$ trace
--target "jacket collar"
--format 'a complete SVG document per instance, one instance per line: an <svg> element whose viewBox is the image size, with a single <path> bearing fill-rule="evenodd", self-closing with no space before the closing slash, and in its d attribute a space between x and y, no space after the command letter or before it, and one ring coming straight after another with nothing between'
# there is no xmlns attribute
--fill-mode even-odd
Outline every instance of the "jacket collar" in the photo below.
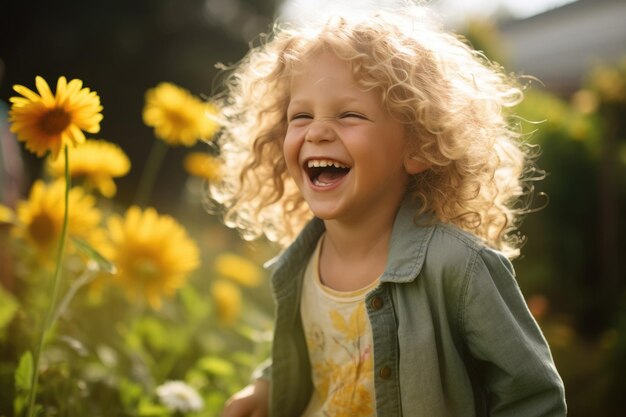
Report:
<svg viewBox="0 0 626 417"><path fill-rule="evenodd" d="M430 214L426 214L416 218L419 206L413 202L405 200L398 210L392 231L389 248L389 254L386 268L380 280L381 282L404 283L413 281L421 271L429 242L435 227ZM280 255L267 263L266 266L274 270L273 283L275 291L279 292L290 283L295 283L294 275L304 268L325 228L322 220L314 217L305 227L293 243Z"/></svg>
<svg viewBox="0 0 626 417"><path fill-rule="evenodd" d="M435 228L434 214L426 214L416 217L419 207L415 202L405 201L400 207L396 216L390 241L387 265L381 278L381 282L404 283L412 282L420 273L424 262L429 242Z"/></svg>

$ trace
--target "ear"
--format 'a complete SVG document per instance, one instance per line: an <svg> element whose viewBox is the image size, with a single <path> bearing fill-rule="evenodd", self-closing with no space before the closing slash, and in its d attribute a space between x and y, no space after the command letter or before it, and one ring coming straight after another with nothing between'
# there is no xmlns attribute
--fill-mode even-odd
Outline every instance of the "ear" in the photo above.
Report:
<svg viewBox="0 0 626 417"><path fill-rule="evenodd" d="M420 160L414 156L409 155L405 156L403 164L406 172L411 175L417 174L422 172L430 168L430 165Z"/></svg>

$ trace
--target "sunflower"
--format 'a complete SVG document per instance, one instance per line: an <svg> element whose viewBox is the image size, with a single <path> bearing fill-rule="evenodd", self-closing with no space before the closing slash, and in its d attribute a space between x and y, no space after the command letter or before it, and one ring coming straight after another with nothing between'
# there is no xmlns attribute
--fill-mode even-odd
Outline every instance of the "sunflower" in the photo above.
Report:
<svg viewBox="0 0 626 417"><path fill-rule="evenodd" d="M55 160L65 146L73 147L84 142L85 138L83 131L90 133L97 133L100 129L101 113L102 109L99 96L94 92L82 87L82 80L74 79L68 83L65 77L60 77L57 83L56 94L53 95L47 82L41 77L36 76L36 86L39 94L21 85L15 85L13 89L24 97L10 97L12 105L10 112L11 131L17 134L18 140L25 142L26 148L40 157L50 150Z"/></svg>
<svg viewBox="0 0 626 417"><path fill-rule="evenodd" d="M130 169L130 160L121 148L114 144L103 140L87 140L82 146L73 151L69 169L71 178L81 177L85 179L85 184L90 188L96 189L105 197L109 198L114 196L116 192L116 186L112 178L119 177L126 175ZM46 168L49 174L55 177L60 177L64 175L65 161L65 157L56 159L48 158Z"/></svg>
<svg viewBox="0 0 626 417"><path fill-rule="evenodd" d="M184 166L186 171L191 175L211 181L219 180L220 176L220 165L217 159L210 154L201 152L191 152L184 158Z"/></svg>
<svg viewBox="0 0 626 417"><path fill-rule="evenodd" d="M249 287L253 287L259 285L261 281L262 275L261 269L258 266L247 259L238 255L231 253L225 253L218 255L215 261L215 270L220 276L232 279L242 285Z"/></svg>
<svg viewBox="0 0 626 417"><path fill-rule="evenodd" d="M212 287L212 294L215 304L218 317L221 323L225 325L233 325L239 317L241 313L242 298L240 289L237 286L230 282L225 280L217 280Z"/></svg>
<svg viewBox="0 0 626 417"><path fill-rule="evenodd" d="M108 222L111 244L106 254L115 263L119 271L115 278L120 285L125 288L129 297L136 298L142 294L153 308L159 309L163 295L170 296L185 283L186 277L199 266L199 250L194 241L190 239L184 228L172 217L158 214L154 208L148 208L143 211L138 206L132 206L127 211L124 217L114 216Z"/></svg>
<svg viewBox="0 0 626 417"><path fill-rule="evenodd" d="M171 145L178 145L193 146L199 138L209 139L216 133L218 126L209 116L218 112L213 104L202 101L192 95L188 91L170 83L161 83L156 87L147 91L145 99L146 103L143 112L143 119L145 124L154 128L156 136Z"/></svg>
<svg viewBox="0 0 626 417"><path fill-rule="evenodd" d="M16 211L17 223L12 230L12 236L25 241L40 254L47 255L56 248L61 235L64 212L65 180L58 180L50 184L46 184L39 179L33 185L29 194L28 200L19 202ZM101 213L95 206L95 199L80 187L72 187L69 192L68 232L69 236L80 238L96 246L102 241L102 231L99 227L101 219Z"/></svg>

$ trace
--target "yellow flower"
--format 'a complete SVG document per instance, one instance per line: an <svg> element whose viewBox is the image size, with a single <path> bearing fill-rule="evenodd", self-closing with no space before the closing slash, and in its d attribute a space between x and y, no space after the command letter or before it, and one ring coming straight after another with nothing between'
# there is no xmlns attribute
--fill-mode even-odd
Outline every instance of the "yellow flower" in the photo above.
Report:
<svg viewBox="0 0 626 417"><path fill-rule="evenodd" d="M14 214L12 210L8 207L1 204L0 205L0 224L5 223L12 223L14 220Z"/></svg>
<svg viewBox="0 0 626 417"><path fill-rule="evenodd" d="M161 305L162 295L170 296L185 283L187 276L199 266L199 251L197 245L188 235L184 228L172 217L158 214L155 209L149 208L143 211L138 206L131 206L123 218L114 215L108 222L111 244L105 254L117 267L120 272L113 278L126 290L129 297L135 298L142 294L153 308L158 309Z"/></svg>
<svg viewBox="0 0 626 417"><path fill-rule="evenodd" d="M21 85L15 85L13 89L24 97L10 97L12 105L10 112L11 131L17 134L18 140L25 142L26 148L40 157L50 150L55 160L65 146L75 147L85 141L84 131L91 133L97 133L100 129L101 113L102 109L99 96L94 92L82 87L82 80L74 79L68 83L65 77L60 77L57 83L56 94L53 95L46 81L42 77L36 76L36 86L39 94Z"/></svg>
<svg viewBox="0 0 626 417"><path fill-rule="evenodd" d="M130 160L120 147L112 143L101 140L87 140L82 146L73 151L70 160L70 175L72 178L83 177L87 186L98 190L103 196L110 198L116 194L116 188L113 178L126 175L130 169ZM60 177L64 175L65 161L65 157L56 159L48 158L46 166L48 172L55 177Z"/></svg>
<svg viewBox="0 0 626 417"><path fill-rule="evenodd" d="M32 186L28 200L19 202L16 210L18 223L12 230L13 236L24 240L36 248L40 254L49 254L49 251L55 249L60 238L63 224L65 188L65 180L58 180L48 185L39 179ZM95 206L95 200L93 196L86 194L81 187L72 187L69 192L68 235L86 240L93 244L102 240L102 230L98 227L101 219L101 213Z"/></svg>
<svg viewBox="0 0 626 417"><path fill-rule="evenodd" d="M261 281L262 273L259 267L247 259L232 253L225 253L218 256L215 261L215 271L221 276L229 278L243 285L250 287L257 286Z"/></svg>
<svg viewBox="0 0 626 417"><path fill-rule="evenodd" d="M216 158L207 153L197 152L192 152L185 157L184 166L187 172L191 175L205 179L209 181L214 181L220 179L220 165Z"/></svg>
<svg viewBox="0 0 626 417"><path fill-rule="evenodd" d="M178 145L193 146L199 138L209 139L216 133L218 126L208 115L217 113L214 105L202 101L191 95L188 91L170 83L161 83L155 88L148 90L145 99L146 103L143 112L143 119L145 124L155 129L156 136L171 145Z"/></svg>
<svg viewBox="0 0 626 417"><path fill-rule="evenodd" d="M241 308L241 293L238 287L230 282L223 280L219 280L212 285L212 293L219 319L225 325L233 325L240 316Z"/></svg>
<svg viewBox="0 0 626 417"><path fill-rule="evenodd" d="M594 91L587 89L583 89L576 92L571 99L571 103L574 109L578 111L583 114L587 115L596 112L599 106L599 99L598 94Z"/></svg>
<svg viewBox="0 0 626 417"><path fill-rule="evenodd" d="M600 66L591 71L591 86L597 91L601 98L603 100L607 102L622 102L626 100L626 77L618 67Z"/></svg>

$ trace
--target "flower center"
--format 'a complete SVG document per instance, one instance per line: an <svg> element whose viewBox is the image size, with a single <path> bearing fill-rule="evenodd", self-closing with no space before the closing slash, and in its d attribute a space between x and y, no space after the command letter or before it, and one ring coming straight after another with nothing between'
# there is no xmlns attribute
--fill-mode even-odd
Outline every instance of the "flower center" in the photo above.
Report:
<svg viewBox="0 0 626 417"><path fill-rule="evenodd" d="M54 108L46 113L41 117L39 125L42 131L50 135L54 135L62 133L69 125L71 121L70 115L63 109L59 108Z"/></svg>
<svg viewBox="0 0 626 417"><path fill-rule="evenodd" d="M144 281L148 281L152 280L160 274L160 268L152 259L140 258L134 264L134 272L138 278Z"/></svg>
<svg viewBox="0 0 626 417"><path fill-rule="evenodd" d="M52 242L57 236L55 223L47 214L40 213L33 218L32 221L28 227L28 232L34 241L41 246L46 246Z"/></svg>
<svg viewBox="0 0 626 417"><path fill-rule="evenodd" d="M167 111L167 118L173 126L178 129L184 129L188 127L192 123L192 119L185 114L179 111L173 110Z"/></svg>

